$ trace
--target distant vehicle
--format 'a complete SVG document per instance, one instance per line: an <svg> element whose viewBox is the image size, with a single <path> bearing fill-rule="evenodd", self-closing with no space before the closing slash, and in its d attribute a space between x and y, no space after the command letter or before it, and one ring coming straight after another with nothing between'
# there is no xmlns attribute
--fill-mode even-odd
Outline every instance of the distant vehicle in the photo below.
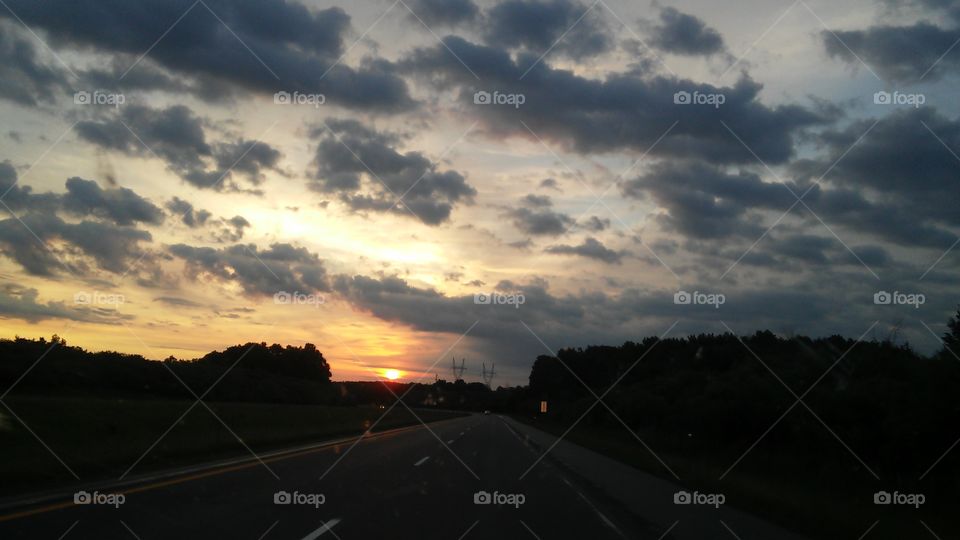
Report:
<svg viewBox="0 0 960 540"><path fill-rule="evenodd" d="M484 410L483 414L488 415L492 412L489 410Z"/></svg>

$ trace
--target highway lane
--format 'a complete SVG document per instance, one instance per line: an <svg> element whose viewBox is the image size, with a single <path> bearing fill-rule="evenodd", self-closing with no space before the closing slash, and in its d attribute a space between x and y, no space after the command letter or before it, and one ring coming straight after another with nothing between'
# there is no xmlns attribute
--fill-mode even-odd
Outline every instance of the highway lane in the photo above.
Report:
<svg viewBox="0 0 960 540"><path fill-rule="evenodd" d="M621 510L607 507L574 477L544 460L521 480L521 476L539 456L497 415L474 415L364 439L354 446L352 441L296 455L231 467L214 474L194 475L127 488L123 504L119 506L73 504L9 520L3 517L25 509L9 510L0 515L0 538L141 538L203 538L299 539L334 538L415 538L419 539L520 538L655 538L659 536ZM287 493L294 504L276 504L279 492Z"/></svg>

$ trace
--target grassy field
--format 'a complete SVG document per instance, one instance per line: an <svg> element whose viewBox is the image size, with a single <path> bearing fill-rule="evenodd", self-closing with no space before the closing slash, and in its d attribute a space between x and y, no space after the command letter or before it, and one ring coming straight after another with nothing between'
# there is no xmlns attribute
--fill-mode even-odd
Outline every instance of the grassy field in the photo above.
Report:
<svg viewBox="0 0 960 540"><path fill-rule="evenodd" d="M656 435L641 433L642 437L682 480L681 484L688 488L710 493L725 493L729 505L764 517L788 529L807 534L812 538L833 539L859 539L875 521L880 521L865 539L935 538L925 528L924 523L942 538L960 538L960 529L956 519L949 519L954 512L945 502L928 495L926 504L918 510L908 507L873 505L872 491L882 489L873 485L869 476L862 484L847 483L842 489L835 489L836 479L819 479L781 457L753 453L723 479L719 479L739 454L730 459L718 458L722 453L712 453L708 455L687 455L666 451L676 441L658 441ZM676 481L667 470L634 438L624 429L614 430L590 427L581 424L568 433L565 439L667 480ZM558 436L562 435L569 426L516 415L517 420ZM759 471L758 466L766 467L766 473ZM833 456L820 456L832 460Z"/></svg>
<svg viewBox="0 0 960 540"><path fill-rule="evenodd" d="M210 403L210 408L229 426L229 430L200 403L177 421L195 402L179 400L132 400L77 397L8 397L4 399L10 410L0 407L0 447L4 450L0 463L0 496L20 495L77 482L52 453L44 448L44 443L84 481L117 478L146 453L131 474L229 457L250 455L230 430L257 452L344 435L360 434L368 428L386 411L373 407L339 407L308 405L232 403ZM419 423L403 406L397 406L375 426L374 431ZM417 410L417 415L427 422L453 417L455 413ZM169 429L168 433L147 453L148 449Z"/></svg>

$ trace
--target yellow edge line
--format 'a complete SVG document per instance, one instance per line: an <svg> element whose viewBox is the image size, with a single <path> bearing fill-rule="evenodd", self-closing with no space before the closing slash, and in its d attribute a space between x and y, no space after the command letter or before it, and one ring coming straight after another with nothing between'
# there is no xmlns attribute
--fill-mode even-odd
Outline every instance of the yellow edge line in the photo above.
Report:
<svg viewBox="0 0 960 540"><path fill-rule="evenodd" d="M243 463L222 467L216 467L209 470L117 491L111 491L110 493L132 494L187 482L207 477L213 476L257 466L262 463L268 463L302 456L323 451L346 443L348 441L338 441L316 447L271 457L261 460L253 460ZM71 500L65 502L53 504L0 516L0 522L8 521L76 506ZM399 428L386 432L370 434L369 438L377 438L421 427L420 425Z"/></svg>

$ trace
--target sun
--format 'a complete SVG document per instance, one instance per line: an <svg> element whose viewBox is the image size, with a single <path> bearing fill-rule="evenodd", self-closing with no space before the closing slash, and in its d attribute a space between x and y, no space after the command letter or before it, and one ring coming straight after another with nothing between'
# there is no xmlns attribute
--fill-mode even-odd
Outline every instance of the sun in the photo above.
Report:
<svg viewBox="0 0 960 540"><path fill-rule="evenodd" d="M396 380L400 378L401 374L398 370L394 369L387 369L384 374L387 379L392 380Z"/></svg>

